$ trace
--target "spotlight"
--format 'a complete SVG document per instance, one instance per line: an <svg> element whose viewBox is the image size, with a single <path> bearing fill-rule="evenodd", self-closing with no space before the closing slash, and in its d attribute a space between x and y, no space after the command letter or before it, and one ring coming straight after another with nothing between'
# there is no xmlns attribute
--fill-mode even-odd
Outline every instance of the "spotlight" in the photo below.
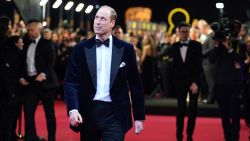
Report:
<svg viewBox="0 0 250 141"><path fill-rule="evenodd" d="M47 0L41 0L39 4L41 6L47 5L45 4L49 1Z"/></svg>
<svg viewBox="0 0 250 141"><path fill-rule="evenodd" d="M88 14L93 10L93 5L90 5L86 8L85 13Z"/></svg>
<svg viewBox="0 0 250 141"><path fill-rule="evenodd" d="M62 4L62 0L57 0L53 5L52 7L55 9L57 8Z"/></svg>
<svg viewBox="0 0 250 141"><path fill-rule="evenodd" d="M223 9L224 7L224 3L218 2L220 3L216 3L216 8L219 9Z"/></svg>
<svg viewBox="0 0 250 141"><path fill-rule="evenodd" d="M73 1L69 1L64 8L66 10L70 10L74 4L74 2Z"/></svg>
<svg viewBox="0 0 250 141"><path fill-rule="evenodd" d="M77 12L79 12L83 9L84 5L85 4L82 3L78 4L75 10Z"/></svg>

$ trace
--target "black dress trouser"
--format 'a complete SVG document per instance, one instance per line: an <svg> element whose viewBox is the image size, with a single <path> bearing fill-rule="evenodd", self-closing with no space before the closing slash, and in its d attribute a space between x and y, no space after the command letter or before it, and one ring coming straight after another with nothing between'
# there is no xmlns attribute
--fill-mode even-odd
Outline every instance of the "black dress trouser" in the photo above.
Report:
<svg viewBox="0 0 250 141"><path fill-rule="evenodd" d="M39 101L42 101L43 107L44 108L47 125L48 135L48 141L55 141L56 139L56 121L54 107L54 97L55 89L46 89L41 86L41 83L32 81L30 79L30 84L26 86L26 90L24 98L24 106L25 126L25 139L26 141L30 141L37 140L37 137L35 123L35 112L37 108Z"/></svg>
<svg viewBox="0 0 250 141"><path fill-rule="evenodd" d="M193 131L194 133L196 119L197 111L198 94L193 94L189 91L190 87L190 85L186 84L187 85L180 84L182 85L178 84L180 85L176 85L176 89L175 90L178 98L177 111L176 123L177 129L176 135L178 140L182 140L183 136L184 120L184 118L186 114L186 101L188 91L189 93L189 99L188 116L188 120L186 134L187 134L187 138L191 140L192 139Z"/></svg>
<svg viewBox="0 0 250 141"><path fill-rule="evenodd" d="M124 138L125 134L120 125L117 119L113 105L109 102L98 101L94 101L91 111L90 115L84 119L86 119L85 121L83 118L83 124L81 134L81 141L124 141Z"/></svg>
<svg viewBox="0 0 250 141"><path fill-rule="evenodd" d="M239 96L239 85L235 84L216 84L215 87L215 94L217 101L219 107L221 112L222 125L224 133L224 137L226 141L228 140L231 141L237 141L239 140L240 120L240 100L238 94Z"/></svg>

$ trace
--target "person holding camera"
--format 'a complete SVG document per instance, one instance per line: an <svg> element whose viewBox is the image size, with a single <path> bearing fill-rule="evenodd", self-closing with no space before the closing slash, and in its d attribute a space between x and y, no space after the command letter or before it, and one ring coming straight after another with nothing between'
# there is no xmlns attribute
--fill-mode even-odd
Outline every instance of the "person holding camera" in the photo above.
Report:
<svg viewBox="0 0 250 141"><path fill-rule="evenodd" d="M220 31L221 32L216 32L214 37L215 41L215 45L210 55L210 59L211 63L215 64L215 82L214 91L215 95L219 108L221 112L222 126L223 128L225 141L239 141L240 121L240 103L239 94L241 79L241 60L239 56L233 48L231 41L224 33Z"/></svg>

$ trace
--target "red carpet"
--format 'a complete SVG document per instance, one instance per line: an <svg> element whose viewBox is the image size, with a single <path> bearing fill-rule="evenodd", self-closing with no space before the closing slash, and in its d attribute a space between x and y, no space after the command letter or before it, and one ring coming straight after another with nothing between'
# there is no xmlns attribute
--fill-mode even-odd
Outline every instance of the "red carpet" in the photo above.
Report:
<svg viewBox="0 0 250 141"><path fill-rule="evenodd" d="M128 141L176 141L175 134L176 129L175 126L175 116L154 116L148 115L145 124L145 130L139 135L134 134L134 129L131 129L127 135L125 140ZM196 124L196 128L194 134L194 141L223 141L223 133L221 125L221 120L218 118L198 118ZM57 121L57 141L79 141L79 134L75 133L69 129L69 122L68 118L66 114L66 108L65 103L57 100L55 109L56 113ZM40 104L36 114L36 124L38 136L47 137L46 123L43 108ZM248 141L249 129L245 125L243 119L241 122L240 141Z"/></svg>

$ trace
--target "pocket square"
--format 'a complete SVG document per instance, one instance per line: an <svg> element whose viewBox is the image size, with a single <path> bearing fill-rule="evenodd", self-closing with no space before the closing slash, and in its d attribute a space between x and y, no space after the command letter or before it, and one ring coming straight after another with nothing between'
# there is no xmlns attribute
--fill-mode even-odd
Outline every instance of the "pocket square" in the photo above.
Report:
<svg viewBox="0 0 250 141"><path fill-rule="evenodd" d="M126 64L127 63L123 62L120 64L120 68L125 66Z"/></svg>

